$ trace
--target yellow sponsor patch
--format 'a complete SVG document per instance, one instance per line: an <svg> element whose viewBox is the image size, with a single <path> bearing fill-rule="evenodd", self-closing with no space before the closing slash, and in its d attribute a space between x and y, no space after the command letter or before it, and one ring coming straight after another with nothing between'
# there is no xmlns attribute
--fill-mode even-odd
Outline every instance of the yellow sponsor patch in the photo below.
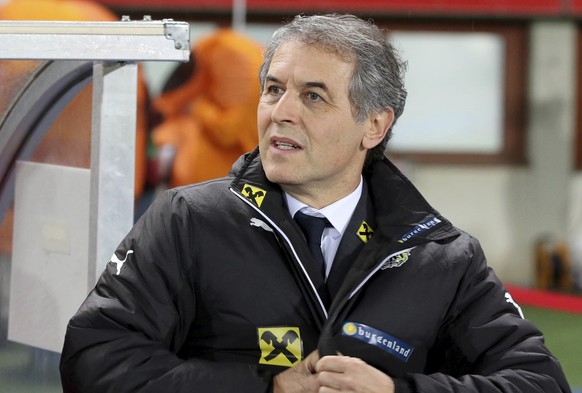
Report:
<svg viewBox="0 0 582 393"><path fill-rule="evenodd" d="M303 350L299 327L266 327L264 328L258 328L258 339L261 352L260 364L289 367L293 366L302 360L303 356Z"/></svg>
<svg viewBox="0 0 582 393"><path fill-rule="evenodd" d="M265 197L267 192L260 188L246 184L242 187L242 194L253 203L260 208L263 201Z"/></svg>
<svg viewBox="0 0 582 393"><path fill-rule="evenodd" d="M372 237L374 233L373 229L364 221L362 221L362 223L357 231L356 235L360 238L363 243L368 243L368 242Z"/></svg>

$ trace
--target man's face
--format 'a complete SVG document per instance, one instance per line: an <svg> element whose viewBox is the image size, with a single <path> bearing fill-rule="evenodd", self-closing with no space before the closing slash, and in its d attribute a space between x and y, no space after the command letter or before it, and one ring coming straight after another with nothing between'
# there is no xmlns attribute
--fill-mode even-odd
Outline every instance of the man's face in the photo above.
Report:
<svg viewBox="0 0 582 393"><path fill-rule="evenodd" d="M353 117L348 95L348 88L354 65L323 49L294 42L282 44L275 53L269 68L258 108L259 145L262 162L268 179L281 185L283 189L304 202L316 207L322 207L350 193L358 184L366 153L362 145L362 140L371 123L367 120L358 125Z"/></svg>

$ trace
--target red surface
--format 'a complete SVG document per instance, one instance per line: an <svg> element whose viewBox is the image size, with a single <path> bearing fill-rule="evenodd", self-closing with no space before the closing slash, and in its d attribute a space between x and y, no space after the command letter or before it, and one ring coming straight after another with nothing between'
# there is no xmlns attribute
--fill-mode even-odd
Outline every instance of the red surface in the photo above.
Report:
<svg viewBox="0 0 582 393"><path fill-rule="evenodd" d="M573 13L582 14L582 0L571 0L569 1L570 5L570 8Z"/></svg>
<svg viewBox="0 0 582 393"><path fill-rule="evenodd" d="M512 286L507 286L508 291L509 291L516 303L522 306L531 306L573 313L578 313L582 314L582 296L569 295L553 292L536 290L522 287Z"/></svg>
<svg viewBox="0 0 582 393"><path fill-rule="evenodd" d="M512 15L552 15L582 13L582 0L463 0L363 0L359 1L347 0L246 0L246 7L252 11L291 11L298 12L321 11L349 11L418 14L473 14ZM133 8L180 9L187 10L206 9L227 10L232 7L233 0L124 0L123 6ZM114 7L119 7L119 0L98 0L98 2Z"/></svg>

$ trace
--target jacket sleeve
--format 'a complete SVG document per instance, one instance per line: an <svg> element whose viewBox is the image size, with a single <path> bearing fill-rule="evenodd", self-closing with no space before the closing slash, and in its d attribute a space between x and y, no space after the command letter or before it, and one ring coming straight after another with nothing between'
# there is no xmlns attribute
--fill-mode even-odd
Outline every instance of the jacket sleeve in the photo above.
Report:
<svg viewBox="0 0 582 393"><path fill-rule="evenodd" d="M406 378L395 381L397 393L419 392L428 393L492 393L496 392L513 393L549 393L570 392L569 386L558 362L544 345L544 338L540 331L523 317L521 310L486 263L481 247L475 239L470 238L467 249L469 262L465 271L434 350L434 358L438 360L431 367L435 371L427 375L411 374Z"/></svg>
<svg viewBox="0 0 582 393"><path fill-rule="evenodd" d="M194 285L191 279L190 267L194 260L193 252L196 236L188 203L177 191L168 191L155 202L122 242L93 290L68 324L60 367L64 393L149 392L267 392L270 384L260 376L255 366L235 363L218 363L195 358L183 359L177 355L187 336L189 328L195 317L196 300Z"/></svg>

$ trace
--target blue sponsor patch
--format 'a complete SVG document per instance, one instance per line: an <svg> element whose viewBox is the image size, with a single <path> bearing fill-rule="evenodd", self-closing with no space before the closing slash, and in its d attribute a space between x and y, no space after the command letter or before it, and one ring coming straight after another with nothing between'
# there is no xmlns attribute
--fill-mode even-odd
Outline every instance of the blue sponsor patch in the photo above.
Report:
<svg viewBox="0 0 582 393"><path fill-rule="evenodd" d="M416 236L430 229L440 223L442 221L436 217L431 215L417 225L410 231L404 234L398 241L399 243L403 243Z"/></svg>
<svg viewBox="0 0 582 393"><path fill-rule="evenodd" d="M414 349L411 345L388 334L366 325L353 322L345 322L342 328L342 335L355 338L377 347L400 359L404 362L408 361Z"/></svg>

